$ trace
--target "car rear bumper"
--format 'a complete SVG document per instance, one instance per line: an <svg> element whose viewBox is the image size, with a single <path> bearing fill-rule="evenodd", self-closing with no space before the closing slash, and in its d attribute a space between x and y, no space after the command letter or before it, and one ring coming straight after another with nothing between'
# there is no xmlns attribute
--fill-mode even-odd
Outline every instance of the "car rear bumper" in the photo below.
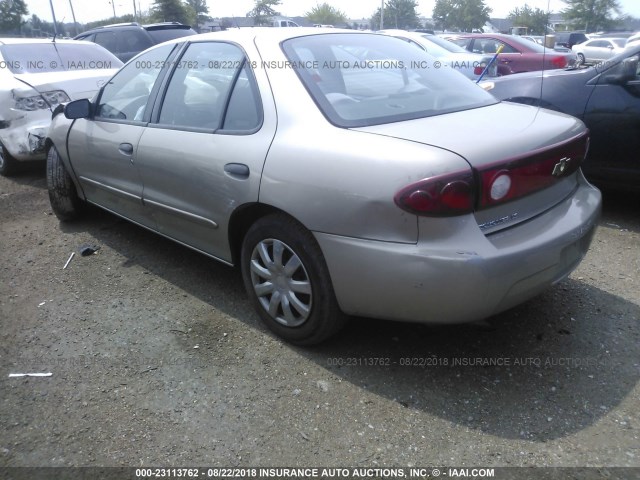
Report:
<svg viewBox="0 0 640 480"><path fill-rule="evenodd" d="M20 161L41 160L46 158L45 150L44 146L47 133L51 120L51 111L46 109L28 112L21 112L21 116L16 115L15 118L11 118L4 122L5 128L0 129L0 140L13 158Z"/></svg>
<svg viewBox="0 0 640 480"><path fill-rule="evenodd" d="M360 316L426 323L461 323L483 319L512 307L533 297L570 274L586 254L594 233L601 209L600 191L588 184L580 174L579 186L572 195L549 210L526 222L490 235L483 235L472 216L453 219L420 219L421 237L416 245L365 240L320 233L314 233L325 255L339 304L345 313Z"/></svg>

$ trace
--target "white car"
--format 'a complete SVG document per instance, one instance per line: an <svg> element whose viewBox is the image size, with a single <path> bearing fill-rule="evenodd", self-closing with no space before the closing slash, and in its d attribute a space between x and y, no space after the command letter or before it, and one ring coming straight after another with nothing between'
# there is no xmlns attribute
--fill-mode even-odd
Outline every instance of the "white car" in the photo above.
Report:
<svg viewBox="0 0 640 480"><path fill-rule="evenodd" d="M438 68L444 67L453 69L461 73L472 80L478 80L485 68L492 60L492 55L483 55L472 53L450 41L435 35L416 32L411 32L403 30L390 29L378 31L380 33L398 38L416 46L430 54L438 60L436 64L427 66ZM497 60L491 66L484 77L497 77Z"/></svg>
<svg viewBox="0 0 640 480"><path fill-rule="evenodd" d="M595 38L573 46L572 51L577 55L578 63L582 64L589 63L602 62L609 59L618 54L624 51L626 40L625 38Z"/></svg>
<svg viewBox="0 0 640 480"><path fill-rule="evenodd" d="M625 44L625 49L635 46L640 45L640 32L638 32L628 38Z"/></svg>
<svg viewBox="0 0 640 480"><path fill-rule="evenodd" d="M10 175L19 161L42 160L46 158L44 142L53 111L60 104L73 100L92 97L105 82L122 66L122 62L102 47L91 42L62 40L11 38L1 38L0 43L0 175Z"/></svg>

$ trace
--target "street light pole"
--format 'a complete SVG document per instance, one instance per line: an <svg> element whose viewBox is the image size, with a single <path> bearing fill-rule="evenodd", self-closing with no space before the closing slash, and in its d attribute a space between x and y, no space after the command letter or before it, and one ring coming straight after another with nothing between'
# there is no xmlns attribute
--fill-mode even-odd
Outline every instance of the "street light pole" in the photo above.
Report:
<svg viewBox="0 0 640 480"><path fill-rule="evenodd" d="M136 5L135 0L133 0L134 19L134 22L137 22L137 16Z"/></svg>
<svg viewBox="0 0 640 480"><path fill-rule="evenodd" d="M381 0L381 5L380 24L380 29L381 31L384 27L384 0Z"/></svg>

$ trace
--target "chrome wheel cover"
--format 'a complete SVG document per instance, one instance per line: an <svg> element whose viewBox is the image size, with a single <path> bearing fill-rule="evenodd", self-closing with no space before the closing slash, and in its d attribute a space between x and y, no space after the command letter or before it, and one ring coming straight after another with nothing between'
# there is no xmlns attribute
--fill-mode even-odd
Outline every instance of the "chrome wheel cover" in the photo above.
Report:
<svg viewBox="0 0 640 480"><path fill-rule="evenodd" d="M305 323L310 316L312 305L312 290L309 276L299 257L289 246L277 239L264 239L255 246L252 252L250 264L251 283L260 304L273 319L282 325L288 327L297 327Z"/></svg>

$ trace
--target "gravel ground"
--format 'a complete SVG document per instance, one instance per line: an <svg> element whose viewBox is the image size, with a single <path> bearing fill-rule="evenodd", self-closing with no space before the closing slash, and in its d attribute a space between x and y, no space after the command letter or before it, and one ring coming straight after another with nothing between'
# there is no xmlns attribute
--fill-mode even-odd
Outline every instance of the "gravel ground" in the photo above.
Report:
<svg viewBox="0 0 640 480"><path fill-rule="evenodd" d="M478 324L452 327L434 327L356 319L332 341L311 349L293 347L272 336L261 326L246 297L239 272L98 210L79 223L60 224L49 208L44 172L36 168L9 179L0 177L0 448L0 466L417 466L640 466L640 225L638 196L605 193L604 214L589 254L570 278L522 306ZM63 265L84 243L101 247L94 256L75 256L64 270ZM52 372L49 378L9 378L9 373Z"/></svg>

